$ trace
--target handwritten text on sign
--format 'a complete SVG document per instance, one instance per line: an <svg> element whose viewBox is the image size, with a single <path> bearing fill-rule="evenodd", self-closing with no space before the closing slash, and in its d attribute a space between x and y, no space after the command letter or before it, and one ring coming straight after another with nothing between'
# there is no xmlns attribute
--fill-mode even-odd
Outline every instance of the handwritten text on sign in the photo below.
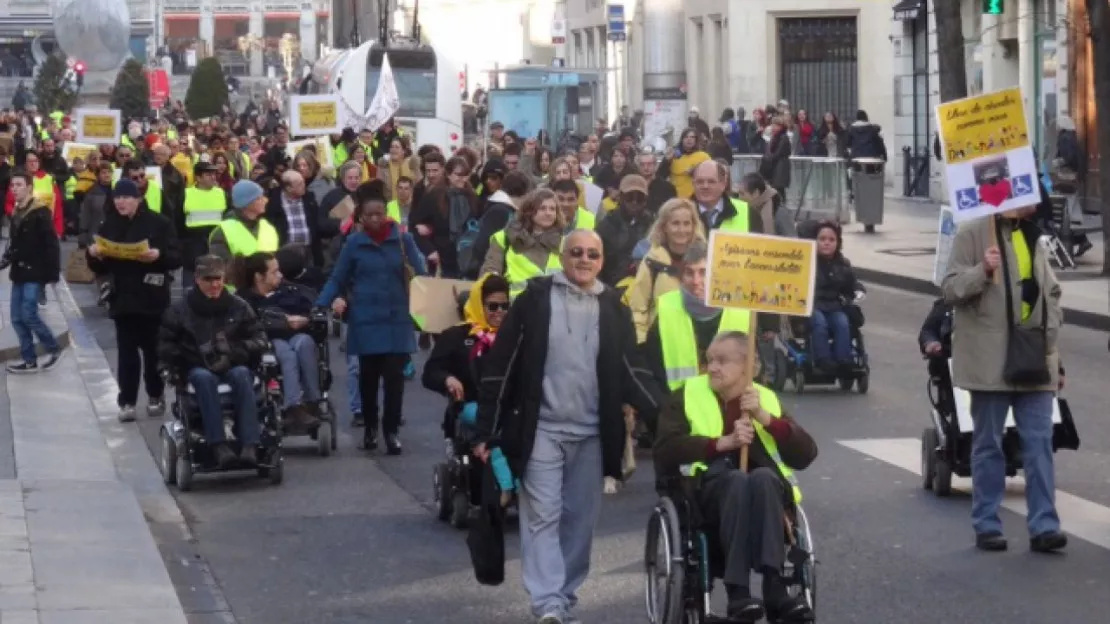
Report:
<svg viewBox="0 0 1110 624"><path fill-rule="evenodd" d="M299 105L301 127L306 130L317 130L334 128L338 122L338 108L335 102L304 102Z"/></svg>
<svg viewBox="0 0 1110 624"><path fill-rule="evenodd" d="M732 233L715 231L711 233L706 293L706 304L713 307L746 309L755 311L796 316L808 316L812 313L816 255L814 241L764 235Z"/></svg>
<svg viewBox="0 0 1110 624"><path fill-rule="evenodd" d="M1023 147L1028 147L1030 143L1021 90L1015 88L945 103L937 106L937 110L941 139L945 152L945 162L951 165L1000 154Z"/></svg>
<svg viewBox="0 0 1110 624"><path fill-rule="evenodd" d="M110 139L115 141L116 135L116 118L108 115L86 115L84 118L84 133L86 137Z"/></svg>

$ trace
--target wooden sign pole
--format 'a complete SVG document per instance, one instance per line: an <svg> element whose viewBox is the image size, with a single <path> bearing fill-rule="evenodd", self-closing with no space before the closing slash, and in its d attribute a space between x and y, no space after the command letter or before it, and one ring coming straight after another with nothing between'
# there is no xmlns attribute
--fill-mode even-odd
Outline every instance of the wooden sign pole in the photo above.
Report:
<svg viewBox="0 0 1110 624"><path fill-rule="evenodd" d="M757 313L754 311L749 311L749 323L747 341L745 380L744 386L745 390L750 386L754 378L755 358L757 347ZM749 445L745 445L740 449L739 466L741 471L747 472L749 460ZM749 420L752 418L752 414L745 413L744 418Z"/></svg>

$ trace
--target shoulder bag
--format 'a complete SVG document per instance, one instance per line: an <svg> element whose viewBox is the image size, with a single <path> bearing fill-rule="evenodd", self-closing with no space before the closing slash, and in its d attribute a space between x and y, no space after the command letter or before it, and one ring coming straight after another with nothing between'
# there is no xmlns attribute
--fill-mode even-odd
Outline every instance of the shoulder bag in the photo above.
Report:
<svg viewBox="0 0 1110 624"><path fill-rule="evenodd" d="M1006 317L1008 328L1008 338L1006 356L1003 372L1003 378L1007 383L1019 386L1043 385L1051 382L1051 375L1047 363L1047 299L1042 288L1040 294L1042 309L1041 322L1038 327L1025 327L1016 323L1014 316L1014 305L1009 263L999 220L995 219L995 227L1001 253L1001 262L1003 273L1006 304ZM1035 256L1035 246L1031 246L1030 254Z"/></svg>

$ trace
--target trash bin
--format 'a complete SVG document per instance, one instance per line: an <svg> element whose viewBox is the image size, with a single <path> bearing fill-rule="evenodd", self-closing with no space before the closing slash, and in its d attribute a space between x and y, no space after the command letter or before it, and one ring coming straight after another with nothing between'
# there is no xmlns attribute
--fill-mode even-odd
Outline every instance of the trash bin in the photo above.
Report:
<svg viewBox="0 0 1110 624"><path fill-rule="evenodd" d="M866 232L874 232L874 225L881 225L883 221L885 176L884 171L885 164L883 160L876 158L859 158L851 161L852 174L852 190L857 221L863 224Z"/></svg>

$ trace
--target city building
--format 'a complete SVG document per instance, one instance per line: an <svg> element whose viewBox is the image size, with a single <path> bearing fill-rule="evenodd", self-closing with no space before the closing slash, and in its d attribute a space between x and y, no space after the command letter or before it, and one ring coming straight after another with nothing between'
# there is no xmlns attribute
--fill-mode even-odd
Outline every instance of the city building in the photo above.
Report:
<svg viewBox="0 0 1110 624"><path fill-rule="evenodd" d="M36 43L44 51L53 50L54 42L52 9L53 3L48 0L0 0L0 73L5 77L29 77L34 64L34 51ZM155 0L127 0L132 26L130 49L133 56L144 61L153 54L156 37Z"/></svg>
<svg viewBox="0 0 1110 624"><path fill-rule="evenodd" d="M1088 123L1093 134L1093 122L1085 114L1090 97L1075 97L1076 74L1069 59L1075 56L1067 24L1073 24L1083 0L1004 0L1002 15L984 15L981 0L962 0L962 19L969 96L1019 85L1023 92L1026 116L1039 160L1045 162L1054 157L1058 118L1076 111L1076 124ZM896 192L910 196L945 198L942 169L932 155L933 138L936 132L935 106L940 103L935 13L931 0L904 0L894 3L891 40L893 44L894 70L894 141L888 138Z"/></svg>

